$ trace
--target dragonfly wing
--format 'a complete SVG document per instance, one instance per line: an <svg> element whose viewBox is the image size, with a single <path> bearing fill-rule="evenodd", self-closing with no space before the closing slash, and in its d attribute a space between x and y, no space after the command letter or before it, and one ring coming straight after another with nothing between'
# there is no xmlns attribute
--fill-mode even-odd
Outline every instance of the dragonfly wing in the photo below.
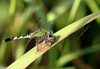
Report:
<svg viewBox="0 0 100 69"><path fill-rule="evenodd" d="M59 18L57 16L57 18L49 22L48 22L42 26L41 25L40 29L51 23L57 19Z"/></svg>
<svg viewBox="0 0 100 69"><path fill-rule="evenodd" d="M33 37L34 39L34 35L40 31L41 31L42 28L47 25L56 20L57 18L47 23L39 28L38 31L36 30L33 35L31 35L32 38L27 41L26 48ZM37 22L37 27L39 25L41 17L40 16ZM32 32L32 31L31 30L31 32Z"/></svg>
<svg viewBox="0 0 100 69"><path fill-rule="evenodd" d="M30 33L34 32L33 29L33 28L37 30L37 28L39 25L41 17L39 17L37 23L36 22L37 26L34 27L33 25L31 32ZM32 37L32 38L28 39L26 44L25 48L25 50L32 39L33 38L35 37L33 37L32 36L34 36L35 33L31 36Z"/></svg>
<svg viewBox="0 0 100 69"><path fill-rule="evenodd" d="M30 33L35 32L33 30L37 30L37 28L39 25L41 17L39 17L37 23L36 22L37 25L32 27L32 30L31 29Z"/></svg>
<svg viewBox="0 0 100 69"><path fill-rule="evenodd" d="M32 39L31 37L29 40L28 38L25 48L25 50Z"/></svg>

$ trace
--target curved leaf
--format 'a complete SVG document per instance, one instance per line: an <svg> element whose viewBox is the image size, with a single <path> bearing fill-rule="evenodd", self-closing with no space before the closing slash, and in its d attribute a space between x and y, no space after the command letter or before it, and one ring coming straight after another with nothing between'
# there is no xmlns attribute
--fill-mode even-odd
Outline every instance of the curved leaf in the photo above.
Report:
<svg viewBox="0 0 100 69"><path fill-rule="evenodd" d="M52 47L59 42L68 36L82 27L95 19L100 17L100 11L95 13L94 13L83 18L67 26L55 33L54 32L54 36L56 36L56 42L50 47ZM47 51L47 50L43 52L37 52L36 46L33 48L21 57L9 66L8 65L7 69L23 69L27 67L29 65L36 59L40 56Z"/></svg>

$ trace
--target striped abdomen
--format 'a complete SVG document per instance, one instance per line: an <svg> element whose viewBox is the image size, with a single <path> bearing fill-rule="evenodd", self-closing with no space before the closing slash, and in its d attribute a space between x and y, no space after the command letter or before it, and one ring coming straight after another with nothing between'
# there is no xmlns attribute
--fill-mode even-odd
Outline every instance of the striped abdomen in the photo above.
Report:
<svg viewBox="0 0 100 69"><path fill-rule="evenodd" d="M13 37L5 39L3 42L7 42L13 40L25 38L32 38L28 35L25 36Z"/></svg>

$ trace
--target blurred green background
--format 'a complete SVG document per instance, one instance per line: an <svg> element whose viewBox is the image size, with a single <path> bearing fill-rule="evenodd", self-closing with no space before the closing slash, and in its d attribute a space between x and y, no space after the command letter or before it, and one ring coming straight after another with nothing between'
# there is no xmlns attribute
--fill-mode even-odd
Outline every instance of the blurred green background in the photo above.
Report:
<svg viewBox="0 0 100 69"><path fill-rule="evenodd" d="M41 21L39 25L39 27L50 21L51 21L56 18L58 19L54 21L54 23L48 25L43 29L49 30L49 29L55 32L68 25L73 22L82 18L88 15L97 11L100 11L100 0L1 0L0 3L0 69L4 68L8 66L20 57L26 52L35 46L35 40L33 39L25 50L25 46L27 42L26 39L17 40L8 42L3 42L4 39L9 37L13 37L17 36L26 35L31 31L33 26L34 26L33 30L36 30L37 22L39 17L41 17ZM87 50L84 49L94 46L99 45L100 45L100 18L93 21L89 24L83 27L79 30L72 34L68 37L59 43L54 47L52 48L42 56L35 60L31 65L26 68L29 69L46 69L48 68L53 69L57 68L76 69L99 69L100 67L100 51L94 51L96 52L91 51L89 54ZM75 59L68 62L66 62L63 64L58 63L58 60L65 55L69 55L74 53L75 52L79 52L81 51L86 52L86 54L78 57L78 58ZM65 60L66 60L66 58L62 59ZM59 64L61 65L56 65ZM58 17L60 18L57 18Z"/></svg>

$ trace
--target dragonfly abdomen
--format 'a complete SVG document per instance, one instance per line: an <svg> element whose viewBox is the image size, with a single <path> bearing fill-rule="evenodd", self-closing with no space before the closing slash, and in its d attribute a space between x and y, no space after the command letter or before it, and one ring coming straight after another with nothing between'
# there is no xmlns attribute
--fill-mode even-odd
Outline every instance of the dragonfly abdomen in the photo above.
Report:
<svg viewBox="0 0 100 69"><path fill-rule="evenodd" d="M3 42L7 42L13 40L26 38L32 38L28 35L25 36L13 37L5 39Z"/></svg>

